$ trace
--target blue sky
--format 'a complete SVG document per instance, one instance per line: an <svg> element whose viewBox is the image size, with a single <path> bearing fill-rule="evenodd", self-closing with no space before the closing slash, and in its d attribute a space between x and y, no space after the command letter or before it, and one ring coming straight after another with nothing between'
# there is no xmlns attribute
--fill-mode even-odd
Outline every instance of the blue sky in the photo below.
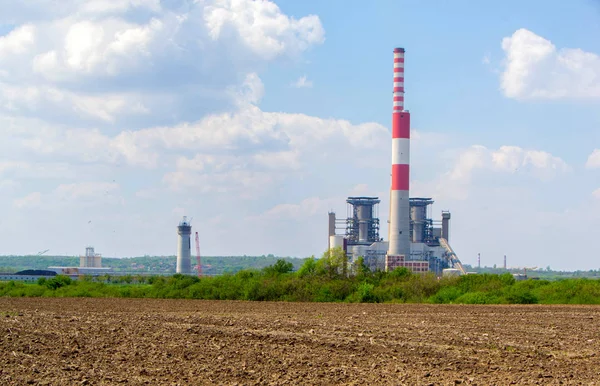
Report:
<svg viewBox="0 0 600 386"><path fill-rule="evenodd" d="M399 46L406 48L406 107L412 112L411 195L434 197L434 218L443 209L452 211L451 243L463 261L474 265L479 252L485 265L500 264L505 253L511 265L579 269L600 268L588 246L600 230L600 25L600 2L592 0L571 1L486 2L338 1L129 0L116 3L108 0L64 1L58 6L49 0L34 0L18 5L0 0L0 212L0 254L24 254L49 249L56 254L80 254L89 243L106 256L171 255L175 253L175 226L183 214L193 217L193 226L200 234L204 255L272 254L297 256L320 255L326 246L327 210L345 214L345 197L355 194L378 195L382 200L379 216L385 224L389 189L392 49Z"/></svg>

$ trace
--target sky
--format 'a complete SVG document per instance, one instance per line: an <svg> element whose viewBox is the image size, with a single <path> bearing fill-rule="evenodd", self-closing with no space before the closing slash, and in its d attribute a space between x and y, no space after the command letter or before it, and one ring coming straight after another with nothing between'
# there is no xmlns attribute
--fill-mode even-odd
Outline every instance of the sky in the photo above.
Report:
<svg viewBox="0 0 600 386"><path fill-rule="evenodd" d="M482 265L501 265L505 254L510 266L568 269L600 269L595 241L600 229L600 1L396 1L360 2L356 1L144 0L31 0L20 2L0 0L0 254L33 254L48 249L48 254L79 255L90 245L105 256L175 255L177 222L186 214L200 235L202 255L239 255L320 256L327 247L327 211L346 217L346 197L354 195L380 196L381 235L387 235L391 162L392 54L394 47L406 48L405 107L411 111L411 197L433 197L432 217L439 221L442 209L452 211L450 243L464 264L475 264L480 253Z"/></svg>

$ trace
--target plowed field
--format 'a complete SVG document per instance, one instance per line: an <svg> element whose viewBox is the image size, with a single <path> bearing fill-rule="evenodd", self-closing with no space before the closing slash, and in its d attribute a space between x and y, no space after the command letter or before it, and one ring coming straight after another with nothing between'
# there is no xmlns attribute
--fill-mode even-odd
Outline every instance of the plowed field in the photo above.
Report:
<svg viewBox="0 0 600 386"><path fill-rule="evenodd" d="M0 298L0 385L42 384L66 385L87 384L283 384L359 384L422 385L455 384L499 385L518 384L600 384L600 308L580 306L468 306L271 303L251 302L112 299L72 299Z"/></svg>

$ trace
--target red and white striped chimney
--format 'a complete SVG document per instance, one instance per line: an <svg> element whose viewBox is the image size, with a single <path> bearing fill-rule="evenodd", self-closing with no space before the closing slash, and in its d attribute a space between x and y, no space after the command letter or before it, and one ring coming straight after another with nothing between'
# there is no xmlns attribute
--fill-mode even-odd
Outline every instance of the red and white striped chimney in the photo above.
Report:
<svg viewBox="0 0 600 386"><path fill-rule="evenodd" d="M401 256L405 259L410 259L410 220L409 187L410 141L410 113L404 109L404 76L405 52L404 48L394 48L394 54L392 135L392 175L390 209L388 257L392 257L391 261L396 261Z"/></svg>

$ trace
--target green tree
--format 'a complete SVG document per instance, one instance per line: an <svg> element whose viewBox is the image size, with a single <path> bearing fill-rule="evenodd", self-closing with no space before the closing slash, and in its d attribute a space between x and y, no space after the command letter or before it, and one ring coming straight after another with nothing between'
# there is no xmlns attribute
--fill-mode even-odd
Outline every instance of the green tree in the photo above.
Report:
<svg viewBox="0 0 600 386"><path fill-rule="evenodd" d="M278 259L275 264L266 267L262 270L268 275L270 275L274 276L291 272L293 269L293 264L283 259Z"/></svg>
<svg viewBox="0 0 600 386"><path fill-rule="evenodd" d="M340 247L336 247L329 250L325 252L319 260L317 264L317 271L319 274L323 274L331 278L342 276L347 276L347 269L348 259L346 254L344 250Z"/></svg>
<svg viewBox="0 0 600 386"><path fill-rule="evenodd" d="M72 283L72 279L68 276L62 275L56 275L56 276L50 279L48 279L44 282L43 283L47 288L55 290L61 287L67 286L71 284Z"/></svg>
<svg viewBox="0 0 600 386"><path fill-rule="evenodd" d="M365 263L364 256L360 256L353 262L352 266L352 270L354 274L360 277L364 277L369 275L371 272L369 268Z"/></svg>
<svg viewBox="0 0 600 386"><path fill-rule="evenodd" d="M310 256L312 257L307 258L303 264L299 269L297 273L299 277L301 277L312 276L316 274L317 266L317 261L314 256Z"/></svg>

